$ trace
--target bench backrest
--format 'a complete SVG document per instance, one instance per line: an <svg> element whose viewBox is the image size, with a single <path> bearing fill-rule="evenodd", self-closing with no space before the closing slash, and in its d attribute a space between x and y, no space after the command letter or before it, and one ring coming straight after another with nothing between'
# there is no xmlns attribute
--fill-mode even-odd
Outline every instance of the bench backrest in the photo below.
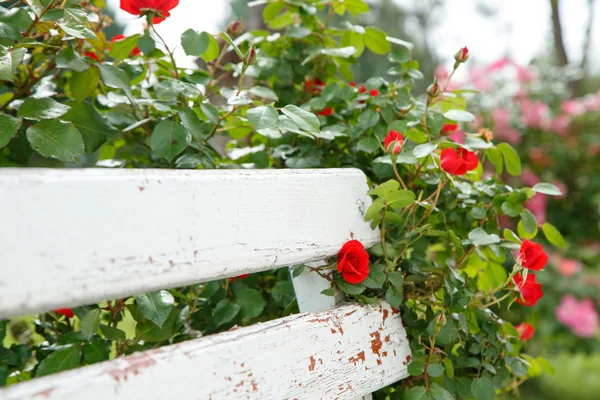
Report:
<svg viewBox="0 0 600 400"><path fill-rule="evenodd" d="M206 171L67 169L62 170L0 169L0 266L0 319L65 307L73 307L126 296L320 260L336 255L343 243L353 236L368 247L378 242L378 235L362 217L370 202L364 173L354 169L244 171ZM366 307L357 304L341 305L329 310L313 311L334 305L335 299L318 294L326 281L306 271L294 282L301 311L312 311L145 352L39 379L0 391L0 399L42 398L46 399L167 398L356 398L405 377L409 351L400 318L388 306Z"/></svg>

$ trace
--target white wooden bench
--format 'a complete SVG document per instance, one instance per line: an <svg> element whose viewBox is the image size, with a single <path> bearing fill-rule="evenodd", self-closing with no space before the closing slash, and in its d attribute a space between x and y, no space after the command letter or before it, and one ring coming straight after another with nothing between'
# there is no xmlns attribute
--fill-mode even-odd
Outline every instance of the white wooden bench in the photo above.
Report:
<svg viewBox="0 0 600 400"><path fill-rule="evenodd" d="M76 169L49 170L31 169L4 169L0 171L0 319L66 307L73 307L153 291L304 263L316 262L336 255L345 241L352 236L368 247L378 242L378 235L362 218L371 201L363 172L353 169L241 171L203 171ZM399 315L386 304L380 306L340 303L341 299L319 294L330 283L307 269L293 281L301 314L142 352L0 389L0 399L126 399L355 399L406 377L410 351Z"/></svg>

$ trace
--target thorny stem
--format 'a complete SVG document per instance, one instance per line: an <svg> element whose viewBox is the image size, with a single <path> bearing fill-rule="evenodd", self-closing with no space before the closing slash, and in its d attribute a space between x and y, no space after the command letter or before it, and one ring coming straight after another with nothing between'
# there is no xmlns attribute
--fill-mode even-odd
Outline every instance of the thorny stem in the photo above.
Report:
<svg viewBox="0 0 600 400"><path fill-rule="evenodd" d="M177 79L181 79L180 78L173 52L170 49L166 42L158 32L155 27L153 23L152 24L150 20L150 25L153 31L162 43L164 45L165 49L169 55L174 68L174 74Z"/></svg>
<svg viewBox="0 0 600 400"><path fill-rule="evenodd" d="M391 160L393 161L392 164L393 171L396 177L404 190L408 189L407 188L397 169L396 163L395 160Z"/></svg>

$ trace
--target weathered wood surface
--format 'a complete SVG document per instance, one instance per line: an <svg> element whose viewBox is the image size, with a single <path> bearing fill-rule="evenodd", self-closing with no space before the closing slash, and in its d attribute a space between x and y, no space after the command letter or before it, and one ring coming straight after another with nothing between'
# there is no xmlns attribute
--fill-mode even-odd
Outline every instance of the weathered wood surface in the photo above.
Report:
<svg viewBox="0 0 600 400"><path fill-rule="evenodd" d="M41 399L46 400L91 400L120 399L127 400L202 399L354 399L406 377L410 352L400 317L385 303L381 306L343 305L327 311L300 314L232 331L153 350L24 383L0 391L0 398L7 400Z"/></svg>
<svg viewBox="0 0 600 400"><path fill-rule="evenodd" d="M225 171L74 169L51 170L33 169L1 169L0 174L0 266L0 319L64 307L72 307L130 295L323 259L336 254L344 242L354 236L368 247L378 241L378 235L362 218L371 202L364 173L355 169Z"/></svg>

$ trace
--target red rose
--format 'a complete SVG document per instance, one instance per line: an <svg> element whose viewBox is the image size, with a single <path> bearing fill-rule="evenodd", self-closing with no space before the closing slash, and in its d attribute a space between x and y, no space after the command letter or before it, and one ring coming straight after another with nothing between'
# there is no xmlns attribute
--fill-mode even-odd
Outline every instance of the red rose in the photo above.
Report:
<svg viewBox="0 0 600 400"><path fill-rule="evenodd" d="M73 311L69 308L64 308L60 309L54 310L55 312L64 316L68 318L73 318L74 316L74 315Z"/></svg>
<svg viewBox="0 0 600 400"><path fill-rule="evenodd" d="M540 270L544 268L548 261L548 257L543 248L540 244L534 243L526 239L521 245L519 254L519 258L522 266L529 269L534 270Z"/></svg>
<svg viewBox="0 0 600 400"><path fill-rule="evenodd" d="M444 125L443 123L442 130L441 128L442 133L452 133L458 130L459 128L458 124L446 123Z"/></svg>
<svg viewBox="0 0 600 400"><path fill-rule="evenodd" d="M350 82L349 85L350 86L354 88L356 87L356 84L354 82Z"/></svg>
<svg viewBox="0 0 600 400"><path fill-rule="evenodd" d="M322 80L318 78L315 78L311 80L310 79L305 82L306 92L308 93L319 94L322 90L325 85L325 84Z"/></svg>
<svg viewBox="0 0 600 400"><path fill-rule="evenodd" d="M120 6L123 10L132 14L140 16L144 14L148 11L152 10L155 14L152 21L153 24L157 24L161 22L166 18L170 16L169 12L179 4L179 0L120 0Z"/></svg>
<svg viewBox="0 0 600 400"><path fill-rule="evenodd" d="M356 240L350 240L343 245L342 248L338 254L338 270L346 281L352 284L357 284L363 281L368 277L369 271L369 256L362 243Z"/></svg>
<svg viewBox="0 0 600 400"><path fill-rule="evenodd" d="M325 116L329 116L333 115L333 108L329 107L328 107L316 113L318 115Z"/></svg>
<svg viewBox="0 0 600 400"><path fill-rule="evenodd" d="M371 97L375 97L379 95L379 91L377 89L373 89L369 92L371 96Z"/></svg>
<svg viewBox="0 0 600 400"><path fill-rule="evenodd" d="M387 135L384 139L384 146L386 151L390 152L394 154L398 154L401 152L404 141L403 136L400 132L394 130L390 130Z"/></svg>
<svg viewBox="0 0 600 400"><path fill-rule="evenodd" d="M542 285L540 283L536 283L536 278L535 274L531 273L528 274L526 280L524 281L521 273L518 273L513 279L515 283L521 294L520 298L517 298L516 302L522 305L530 306L534 306L537 302L543 295L543 291L541 289ZM522 301L521 296L523 299Z"/></svg>
<svg viewBox="0 0 600 400"><path fill-rule="evenodd" d="M467 61L469 54L468 48L466 46L462 48L455 54L455 60L459 63L461 63Z"/></svg>
<svg viewBox="0 0 600 400"><path fill-rule="evenodd" d="M231 282L235 281L237 279L244 279L248 277L250 275L248 274L242 274L242 275L235 277L230 277L229 280Z"/></svg>
<svg viewBox="0 0 600 400"><path fill-rule="evenodd" d="M359 93L361 94L366 92L367 90L366 88L362 83L359 87Z"/></svg>
<svg viewBox="0 0 600 400"><path fill-rule="evenodd" d="M85 55L83 56L91 58L97 61L99 61L99 58L97 54L93 52L87 52L83 54Z"/></svg>
<svg viewBox="0 0 600 400"><path fill-rule="evenodd" d="M518 325L517 324L516 329L520 336L520 339L524 341L531 339L535 331L532 325L531 325L527 323L522 323Z"/></svg>
<svg viewBox="0 0 600 400"><path fill-rule="evenodd" d="M440 160L441 158L441 168L448 173L455 175L463 175L472 170L477 168L479 161L475 153L462 148L455 150L451 148L446 148L441 153Z"/></svg>
<svg viewBox="0 0 600 400"><path fill-rule="evenodd" d="M113 43L121 41L127 38L122 34L117 34L119 35L115 35L111 40L111 43ZM140 54L141 53L140 49L136 46L131 52L130 55L132 56L136 56Z"/></svg>

